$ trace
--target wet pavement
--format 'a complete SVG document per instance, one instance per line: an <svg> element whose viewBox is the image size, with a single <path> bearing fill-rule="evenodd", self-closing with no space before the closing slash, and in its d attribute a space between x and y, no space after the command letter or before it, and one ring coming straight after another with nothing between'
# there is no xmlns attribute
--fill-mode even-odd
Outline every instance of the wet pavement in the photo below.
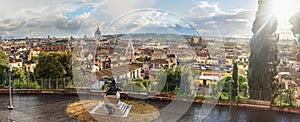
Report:
<svg viewBox="0 0 300 122"><path fill-rule="evenodd" d="M50 121L57 122L63 122L74 121L67 116L65 112L66 106L71 103L79 100L78 96L72 95L22 95L14 95L13 100L14 105L14 109L10 111L7 109L8 99L8 95L0 95L0 118L1 122L5 122L11 120L13 120L19 122L46 122Z"/></svg>
<svg viewBox="0 0 300 122"><path fill-rule="evenodd" d="M76 121L71 119L66 115L65 110L67 105L74 102L79 100L79 97L75 95L14 95L14 103L15 109L11 111L7 110L8 95L0 95L0 122L6 122L10 120L14 120L18 122L72 122ZM300 121L300 115L298 114L279 112L275 111L271 111L248 109L238 109L233 107L231 121L238 121L242 122L246 121L261 122L269 121L286 122L296 122ZM221 106L215 107L211 113L206 117L202 117L200 113L201 105L202 104L194 103L189 109L178 121L182 122L195 121L200 121L200 120L209 122L216 121L229 121L229 113L228 106ZM161 109L169 103L167 102L147 101L157 106ZM164 117L160 117L157 121L168 121ZM160 115L164 115L171 114L176 115L176 113L165 113Z"/></svg>

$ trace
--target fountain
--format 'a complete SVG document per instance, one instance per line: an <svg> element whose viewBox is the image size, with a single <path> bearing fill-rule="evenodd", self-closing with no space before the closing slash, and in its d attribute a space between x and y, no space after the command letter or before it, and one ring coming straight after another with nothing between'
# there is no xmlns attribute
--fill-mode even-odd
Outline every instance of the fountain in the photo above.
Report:
<svg viewBox="0 0 300 122"><path fill-rule="evenodd" d="M127 117L132 107L132 105L129 105L125 103L120 101L120 93L117 91L121 91L120 90L117 86L114 79L111 79L110 87L107 91L105 96L104 97L104 101L100 101L98 105L93 109L89 112L92 114L108 115L110 116Z"/></svg>

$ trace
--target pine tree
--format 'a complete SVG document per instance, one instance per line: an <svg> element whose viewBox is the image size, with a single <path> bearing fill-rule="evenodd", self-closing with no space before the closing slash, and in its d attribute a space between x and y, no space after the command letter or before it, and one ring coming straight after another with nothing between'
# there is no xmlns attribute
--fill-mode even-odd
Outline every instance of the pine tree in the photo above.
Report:
<svg viewBox="0 0 300 122"><path fill-rule="evenodd" d="M273 95L276 90L274 77L277 75L277 68L278 64L277 57L278 52L276 44L278 40L278 35L274 34L277 28L278 23L276 18L272 11L272 4L273 0L259 0L258 3L259 4L257 13L256 14L256 18L253 24L252 32L254 34L250 42L250 48L251 53L249 59L249 69L248 76L250 91L250 99L267 100L271 100Z"/></svg>

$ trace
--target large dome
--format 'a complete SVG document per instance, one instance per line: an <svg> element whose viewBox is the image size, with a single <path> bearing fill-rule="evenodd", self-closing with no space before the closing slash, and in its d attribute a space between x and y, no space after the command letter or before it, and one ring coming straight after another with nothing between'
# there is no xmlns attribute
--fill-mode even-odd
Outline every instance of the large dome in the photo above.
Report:
<svg viewBox="0 0 300 122"><path fill-rule="evenodd" d="M101 31L100 33L99 27L98 27L94 35L95 40L99 40L97 41L101 40L102 36Z"/></svg>

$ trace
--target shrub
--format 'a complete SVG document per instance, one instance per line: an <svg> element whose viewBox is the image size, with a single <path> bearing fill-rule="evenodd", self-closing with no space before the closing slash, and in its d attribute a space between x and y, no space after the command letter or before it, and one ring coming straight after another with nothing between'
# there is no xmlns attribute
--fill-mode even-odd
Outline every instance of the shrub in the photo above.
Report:
<svg viewBox="0 0 300 122"><path fill-rule="evenodd" d="M13 83L13 88L18 89L40 89L40 87L36 81L24 81L22 82L18 80L14 80Z"/></svg>
<svg viewBox="0 0 300 122"><path fill-rule="evenodd" d="M0 84L0 88L8 88L8 86L4 84Z"/></svg>

